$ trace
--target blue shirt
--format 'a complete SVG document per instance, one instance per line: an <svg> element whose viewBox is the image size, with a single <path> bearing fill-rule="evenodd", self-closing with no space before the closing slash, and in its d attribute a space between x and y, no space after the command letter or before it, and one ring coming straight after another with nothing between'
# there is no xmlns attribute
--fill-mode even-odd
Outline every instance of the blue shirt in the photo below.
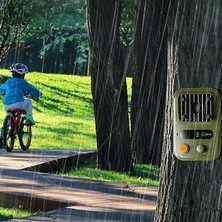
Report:
<svg viewBox="0 0 222 222"><path fill-rule="evenodd" d="M3 103L4 105L8 105L19 102L23 102L24 100L24 96L28 94L32 96L35 99L39 99L40 95L41 97L41 92L36 88L30 84L25 80L21 78L11 77L13 78L8 79L5 83L0 86L0 94L4 95Z"/></svg>

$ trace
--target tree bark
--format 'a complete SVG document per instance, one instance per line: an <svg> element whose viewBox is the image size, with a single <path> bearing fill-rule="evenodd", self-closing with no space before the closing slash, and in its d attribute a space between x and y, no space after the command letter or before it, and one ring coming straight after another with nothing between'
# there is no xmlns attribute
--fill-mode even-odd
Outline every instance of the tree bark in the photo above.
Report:
<svg viewBox="0 0 222 222"><path fill-rule="evenodd" d="M135 69L133 77L132 92L132 111L131 115L132 125L132 149L134 153L135 162L140 163L151 163L156 165L160 165L164 117L166 74L166 46L165 31L166 17L164 1L157 0L153 1L148 1L138 0L137 5L137 9L138 9L135 29L134 52Z"/></svg>
<svg viewBox="0 0 222 222"><path fill-rule="evenodd" d="M89 63L89 72L91 76L92 84L92 91L94 106L98 155L98 166L100 169L104 169L120 171L129 171L131 166L130 138L129 125L126 80L125 76L123 76L123 70L124 66L120 48L119 31L119 26L121 10L121 0L111 0L107 1L101 0L87 0L88 12L88 24L90 52Z"/></svg>
<svg viewBox="0 0 222 222"><path fill-rule="evenodd" d="M186 222L218 222L222 220L222 204L221 200L222 196L222 157L215 161L181 161L175 158L172 152L172 136L173 124L172 126L173 111L172 104L174 91L179 88L196 87L213 87L221 90L222 41L221 37L222 29L222 5L221 1L204 0L202 1L183 1L175 0L171 2L171 8L169 12L168 53L168 65L167 88L166 111L163 148L163 152L161 168L161 175L157 207L155 217L155 222Z"/></svg>

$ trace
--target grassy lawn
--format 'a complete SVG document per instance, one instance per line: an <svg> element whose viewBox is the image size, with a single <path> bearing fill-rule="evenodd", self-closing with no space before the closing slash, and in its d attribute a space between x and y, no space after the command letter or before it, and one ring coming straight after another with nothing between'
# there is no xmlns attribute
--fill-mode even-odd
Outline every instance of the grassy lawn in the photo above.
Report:
<svg viewBox="0 0 222 222"><path fill-rule="evenodd" d="M34 118L37 123L33 128L33 138L31 148L39 148L44 149L48 148L63 149L95 149L96 147L95 124L94 119L92 98L90 88L90 77L82 77L70 75L43 74L34 72L26 75L26 80L38 88L42 92L43 96L38 104L33 100L34 114ZM5 116L5 112L1 102L0 104L0 124L2 124ZM8 70L1 70L4 75L11 76ZM14 147L19 147L17 142Z"/></svg>
<svg viewBox="0 0 222 222"><path fill-rule="evenodd" d="M36 124L33 128L33 137L30 149L31 148L36 148L47 149L51 148L60 149L96 149L96 144L95 125L93 109L93 103L92 99L90 77L83 76L85 77L70 75L48 74L33 72L26 75L25 79L30 83L37 87L41 91L43 95L38 103L33 101L34 110L33 111ZM1 100L0 102L0 127L2 126L5 115L5 112ZM9 70L1 70L0 78L3 76L11 77ZM127 80L129 98L131 98L131 79ZM15 148L19 146L18 141L16 141ZM0 99L4 99L1 95Z"/></svg>
<svg viewBox="0 0 222 222"><path fill-rule="evenodd" d="M29 211L26 211L15 208L10 209L6 208L4 208L0 207L0 221L4 221L16 218L19 219L17 218L22 218L27 217L33 214Z"/></svg>
<svg viewBox="0 0 222 222"><path fill-rule="evenodd" d="M159 168L152 165L141 165L143 164L138 165L134 165L133 168L132 172L128 173L122 173L110 171L102 170L96 168L96 162L94 161L86 161L85 163L77 166L78 167L73 167L67 168L62 171L56 173L65 176L75 177L80 178L85 178L98 180L105 181L118 182L122 183L138 185L147 186L147 185L152 186L158 186L159 184Z"/></svg>

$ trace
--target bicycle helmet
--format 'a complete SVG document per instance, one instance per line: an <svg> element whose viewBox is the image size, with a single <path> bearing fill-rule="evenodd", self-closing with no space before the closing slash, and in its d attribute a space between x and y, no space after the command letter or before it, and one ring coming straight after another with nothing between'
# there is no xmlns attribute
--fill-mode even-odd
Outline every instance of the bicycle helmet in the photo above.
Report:
<svg viewBox="0 0 222 222"><path fill-rule="evenodd" d="M9 69L10 72L15 72L21 75L26 75L24 74L28 73L28 69L27 66L21 63L15 63L17 64L13 64Z"/></svg>

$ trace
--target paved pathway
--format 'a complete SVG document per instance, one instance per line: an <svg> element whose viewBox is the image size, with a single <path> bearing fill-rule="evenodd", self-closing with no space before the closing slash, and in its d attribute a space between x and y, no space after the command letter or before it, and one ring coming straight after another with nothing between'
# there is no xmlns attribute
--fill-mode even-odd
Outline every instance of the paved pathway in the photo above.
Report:
<svg viewBox="0 0 222 222"><path fill-rule="evenodd" d="M32 209L36 211L41 210L42 214L37 215L24 219L10 220L13 221L65 221L107 221L123 221L132 222L153 221L153 217L157 192L157 189L153 187L142 187L123 184L102 182L75 178L63 177L46 173L38 172L33 170L40 170L47 171L46 168L53 169L62 167L66 164L74 164L78 161L95 157L94 152L90 151L81 152L73 151L43 150L31 150L27 152L19 150L15 150L8 154L4 150L0 150L0 205L4 207L16 207Z"/></svg>

